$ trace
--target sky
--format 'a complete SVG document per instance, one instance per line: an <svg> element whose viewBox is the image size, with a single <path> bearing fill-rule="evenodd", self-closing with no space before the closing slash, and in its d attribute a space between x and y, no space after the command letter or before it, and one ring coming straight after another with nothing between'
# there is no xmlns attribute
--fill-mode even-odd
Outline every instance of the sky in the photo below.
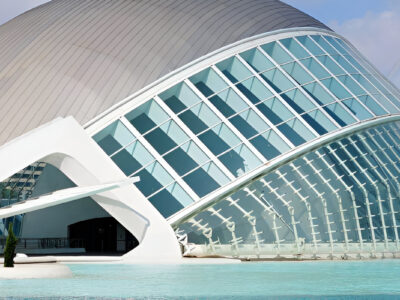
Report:
<svg viewBox="0 0 400 300"><path fill-rule="evenodd" d="M400 44L400 0L282 0L285 2L309 14L324 23L332 29L345 37L371 61L379 70L400 88ZM49 1L47 0L0 0L0 25L17 15L36 6Z"/></svg>

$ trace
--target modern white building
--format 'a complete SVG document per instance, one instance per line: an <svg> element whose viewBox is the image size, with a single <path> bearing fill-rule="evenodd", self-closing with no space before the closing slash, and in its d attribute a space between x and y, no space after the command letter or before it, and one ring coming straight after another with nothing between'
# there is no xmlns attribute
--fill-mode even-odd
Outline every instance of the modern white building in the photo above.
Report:
<svg viewBox="0 0 400 300"><path fill-rule="evenodd" d="M347 40L313 18L278 0L187 0L143 1L123 0L103 1L53 0L0 26L0 99L2 115L0 122L0 179L3 183L0 216L3 220L3 235L10 220L20 237L20 251L29 253L122 252L127 260L177 259L183 256L222 256L246 258L390 257L399 253L400 195L400 92L369 63Z"/></svg>

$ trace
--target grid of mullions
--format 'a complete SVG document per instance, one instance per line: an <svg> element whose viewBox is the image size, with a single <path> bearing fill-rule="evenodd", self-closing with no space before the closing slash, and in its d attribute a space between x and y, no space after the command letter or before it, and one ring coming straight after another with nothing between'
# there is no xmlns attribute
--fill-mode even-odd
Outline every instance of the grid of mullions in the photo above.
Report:
<svg viewBox="0 0 400 300"><path fill-rule="evenodd" d="M253 254L260 253L264 248L264 254L281 254L281 246L285 244L295 244L303 241L311 246L307 250L314 254L327 253L372 252L386 250L393 246L399 251L399 238L400 206L398 190L398 179L400 175L400 138L399 121L370 128L324 146L280 167L203 211L178 226L179 230L188 234L189 242L197 244L206 244L211 254L216 254L220 245L231 245L228 255L249 255L249 248L244 245L252 245ZM292 254L298 254L296 247L291 248ZM263 247L270 244L275 247Z"/></svg>
<svg viewBox="0 0 400 300"><path fill-rule="evenodd" d="M385 114L398 113L399 101L394 94L395 90L379 80L360 64L361 59L342 40L329 36L313 35L288 38L255 47L224 60L194 75L143 104L121 118L125 125L120 122L109 126L123 126L127 132L124 136L130 142L111 148L112 143L98 134L95 138L127 176L141 175L142 180L138 187L150 199L168 191L167 186L175 185L180 190L171 196L178 205L163 215L167 216L190 204L194 199L188 195L191 190L200 198L296 146L303 144L319 136L351 124ZM150 154L143 156L151 158L138 164L138 148L146 149L137 138L139 134L160 156L160 162ZM173 174L165 169L166 165L173 169ZM136 136L129 129L130 125L134 127ZM183 180L180 184L176 183L178 178ZM108 139L115 139L110 133Z"/></svg>

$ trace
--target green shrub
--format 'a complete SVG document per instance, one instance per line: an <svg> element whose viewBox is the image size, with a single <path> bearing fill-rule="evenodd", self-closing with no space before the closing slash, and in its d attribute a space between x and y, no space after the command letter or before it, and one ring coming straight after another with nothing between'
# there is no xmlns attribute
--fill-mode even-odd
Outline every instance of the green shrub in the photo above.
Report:
<svg viewBox="0 0 400 300"><path fill-rule="evenodd" d="M15 256L15 252L17 241L18 241L13 232L13 228L12 223L9 223L8 235L4 252L4 267L14 267L14 262L13 260Z"/></svg>

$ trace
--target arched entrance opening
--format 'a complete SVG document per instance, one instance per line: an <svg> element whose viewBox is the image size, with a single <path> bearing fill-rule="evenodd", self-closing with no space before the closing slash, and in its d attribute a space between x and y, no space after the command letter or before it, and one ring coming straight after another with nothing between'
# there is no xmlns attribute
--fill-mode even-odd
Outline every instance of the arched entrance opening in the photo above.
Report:
<svg viewBox="0 0 400 300"><path fill-rule="evenodd" d="M80 247L85 248L87 254L92 254L100 253L105 254L118 254L125 253L135 248L139 243L135 237L118 222L113 217L106 217L104 218L98 218L81 221L68 226L68 236L71 247Z"/></svg>

